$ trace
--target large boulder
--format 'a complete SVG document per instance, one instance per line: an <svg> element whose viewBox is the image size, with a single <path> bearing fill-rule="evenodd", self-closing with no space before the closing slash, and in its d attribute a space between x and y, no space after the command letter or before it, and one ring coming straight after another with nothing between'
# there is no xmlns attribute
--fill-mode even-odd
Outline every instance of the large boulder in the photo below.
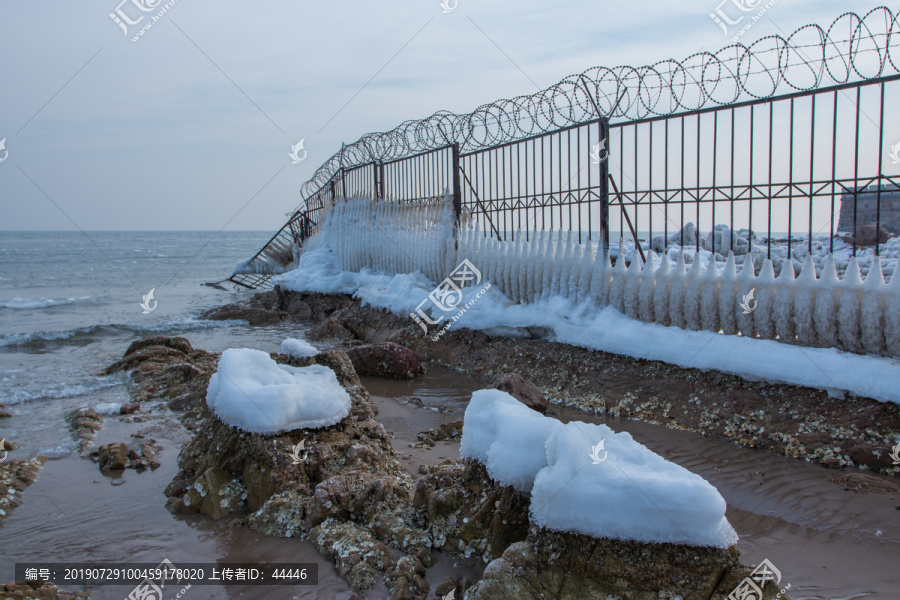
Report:
<svg viewBox="0 0 900 600"><path fill-rule="evenodd" d="M887 242L891 236L890 232L883 226L878 227L873 223L869 223L857 227L855 239L857 246L872 246Z"/></svg>
<svg viewBox="0 0 900 600"><path fill-rule="evenodd" d="M271 435L255 434L227 425L210 412L191 441L184 445L177 461L181 469L166 490L168 508L175 513L200 513L216 519L228 518L267 535L286 537L307 537L330 560L356 591L368 589L382 581L395 596L424 600L428 590L419 579L407 579L405 570L398 571L390 549L410 554L405 563L409 563L418 552L431 546L427 533L414 525L412 502L413 480L403 469L385 428L375 420L375 412L347 354L337 350L327 350L304 360L330 368L351 397L350 414L333 426L315 429L299 429Z"/></svg>
<svg viewBox="0 0 900 600"><path fill-rule="evenodd" d="M85 453L93 444L93 439L97 431L101 429L103 425L103 418L94 408L84 407L75 411L67 416L67 420L72 430L73 434L79 442L81 451Z"/></svg>
<svg viewBox="0 0 900 600"><path fill-rule="evenodd" d="M506 392L530 408L544 414L549 407L549 403L541 392L535 385L518 374L514 373L505 373L497 376L492 382L491 387L498 390Z"/></svg>
<svg viewBox="0 0 900 600"><path fill-rule="evenodd" d="M425 475L417 482L413 503L419 519L432 538L434 547L447 552L459 552L468 557L474 554L488 560L500 556L511 544L525 539L529 521L529 498L510 486L503 486L489 478L484 466L474 461L446 461L440 465L424 467Z"/></svg>
<svg viewBox="0 0 900 600"><path fill-rule="evenodd" d="M417 483L413 504L422 527L430 534L435 547L453 555L476 556L488 563L482 580L466 593L468 600L592 600L596 598L617 598L633 600L672 598L724 600L751 573L751 569L740 564L737 547L720 548L602 538L541 528L530 520L530 497L510 486L503 486L490 478L484 466L476 461L446 461L440 465L423 467L423 476ZM760 600L773 600L780 591L770 582ZM783 593L781 600L790 600Z"/></svg>
<svg viewBox="0 0 900 600"><path fill-rule="evenodd" d="M670 235L668 242L671 244L681 244L685 246L695 245L697 242L697 230L695 225L691 222L688 222L680 231Z"/></svg>
<svg viewBox="0 0 900 600"><path fill-rule="evenodd" d="M389 547L375 538L368 530L352 522L329 519L311 530L309 538L323 556L333 562L337 571L346 578L353 589L360 590L370 589L375 585L378 574L392 571L394 566Z"/></svg>
<svg viewBox="0 0 900 600"><path fill-rule="evenodd" d="M245 320L252 326L268 325L279 323L286 320L293 320L292 316L287 312L263 308L256 308L248 305L236 303L227 305L206 311L200 315L200 319L217 320Z"/></svg>
<svg viewBox="0 0 900 600"><path fill-rule="evenodd" d="M91 593L90 588L80 591L68 591L59 588L55 585L41 580L35 581L17 582L0 584L0 596L5 600L89 600Z"/></svg>
<svg viewBox="0 0 900 600"><path fill-rule="evenodd" d="M133 398L136 402L127 409L132 412L138 409L140 402L151 400L166 400L172 410L186 411L181 420L188 425L187 421L195 422L205 416L206 407L205 400L206 389L210 378L216 367L218 357L214 354L192 347L189 341L182 337L154 336L138 340L131 344L121 359L104 370L102 374L110 374L122 371L129 371L133 382L137 384L137 389L133 391ZM92 426L89 422L91 415L81 414L79 423L72 422L74 427L83 429Z"/></svg>
<svg viewBox="0 0 900 600"><path fill-rule="evenodd" d="M35 480L40 469L47 460L45 456L38 456L27 460L7 460L0 463L0 526L2 526L2 521L10 515L23 501L23 493Z"/></svg>
<svg viewBox="0 0 900 600"><path fill-rule="evenodd" d="M729 229L727 225L720 224L715 227L715 229L705 236L701 236L701 245L703 249L714 252L726 257L731 250L736 255L744 255L748 253L750 249L750 244L749 240L742 237L736 232Z"/></svg>
<svg viewBox="0 0 900 600"><path fill-rule="evenodd" d="M99 448L99 466L102 471L108 471L123 470L128 466L129 450L125 444L121 442L106 444Z"/></svg>
<svg viewBox="0 0 900 600"><path fill-rule="evenodd" d="M386 342L355 347L346 352L358 374L400 379L411 379L425 373L425 369L422 358L412 350L394 342Z"/></svg>
<svg viewBox="0 0 900 600"><path fill-rule="evenodd" d="M185 354L189 354L193 349L189 341L184 337L150 336L136 341L130 344L124 355L126 357L145 348L153 346L157 346L169 348L176 350Z"/></svg>
<svg viewBox="0 0 900 600"><path fill-rule="evenodd" d="M546 598L573 600L592 600L598 598L686 598L707 599L717 592L725 575L739 569L738 551L667 544L652 544L608 539L544 530L532 526L527 540L510 545L501 556L486 567L483 579L466 595L473 600L536 600ZM770 583L764 596L767 600L775 597Z"/></svg>
<svg viewBox="0 0 900 600"><path fill-rule="evenodd" d="M888 444L875 445L873 444L858 444L848 450L847 454L854 463L876 470L881 469L887 469L895 465L891 456L892 447Z"/></svg>

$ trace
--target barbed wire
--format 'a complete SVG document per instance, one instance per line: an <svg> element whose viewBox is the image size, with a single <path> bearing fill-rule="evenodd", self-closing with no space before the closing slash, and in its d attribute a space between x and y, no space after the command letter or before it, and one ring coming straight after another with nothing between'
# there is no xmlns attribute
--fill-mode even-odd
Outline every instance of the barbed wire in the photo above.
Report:
<svg viewBox="0 0 900 600"><path fill-rule="evenodd" d="M605 117L613 122L669 115L750 100L771 98L781 91L805 91L900 73L900 15L881 5L861 17L852 11L839 15L826 30L814 23L802 27L786 38L779 35L764 36L749 46L734 43L716 52L698 52L680 61L664 60L644 67L594 67L562 79L556 84L534 94L491 102L463 115L441 110L424 119L408 120L389 131L368 133L327 160L301 188L302 205L342 169L353 168L378 160L391 161L458 143L462 152L472 152Z"/></svg>

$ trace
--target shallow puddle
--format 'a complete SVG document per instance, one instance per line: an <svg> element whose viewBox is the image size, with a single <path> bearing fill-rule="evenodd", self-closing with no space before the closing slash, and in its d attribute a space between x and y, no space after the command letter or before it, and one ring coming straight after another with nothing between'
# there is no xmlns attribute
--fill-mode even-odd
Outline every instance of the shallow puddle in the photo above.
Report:
<svg viewBox="0 0 900 600"><path fill-rule="evenodd" d="M728 504L727 517L740 536L739 546L744 564L756 564L767 558L783 573L782 585L791 583L790 595L796 600L896 599L900 577L894 565L900 564L900 498L880 493L853 493L836 480L846 474L862 472L852 468L836 470L703 437L699 434L636 421L598 417L576 409L552 406L548 414L564 422L577 421L606 424L615 431L626 431L651 450L701 476L717 488ZM472 391L487 387L483 382L451 370L431 365L426 376L407 382L365 379L364 383L377 398L385 427L399 437L394 445L405 455L404 463L411 472L418 464L439 462L443 458L458 458L458 443L440 442L432 449L404 449L402 437L414 440L418 431L463 418L464 407ZM418 395L428 407L454 409L450 415L409 405L387 406L383 398L400 398ZM890 482L894 478L878 476Z"/></svg>
<svg viewBox="0 0 900 600"><path fill-rule="evenodd" d="M348 600L352 592L309 542L275 538L204 517L177 517L166 511L163 491L177 471L176 457L188 435L170 415L131 425L108 416L95 444L127 440L137 431L158 440L160 469L140 474L130 470L124 473L125 484L116 486L93 463L74 454L46 463L35 484L25 491L25 501L0 528L0 542L6 560L0 562L0 581L12 581L15 561L73 561L160 562L164 557L174 562L316 562L319 566L318 586L255 587L247 586L193 586L189 598ZM708 479L728 501L728 518L741 537L739 545L744 563L754 564L766 557L779 568L794 600L895 599L900 576L895 566L900 563L900 499L884 494L859 494L847 491L837 479L855 469L835 470L706 438L701 435L634 421L601 418L573 409L552 407L550 414L558 419L605 423L617 431L628 431L634 438L662 456ZM458 458L459 443L440 441L433 447L413 448L417 433L462 418L471 392L487 386L472 377L432 364L427 375L411 381L362 378L379 409L379 419L389 432L408 472L418 479L418 466ZM439 564L428 572L432 587L446 577L478 579L483 566L476 560L460 561L438 554ZM96 587L91 598L106 600L125 598L133 586ZM36 420L61 421L63 413L56 410ZM384 598L383 588L364 594L367 599ZM40 441L19 435L28 447L39 448ZM125 390L107 390L107 397ZM409 397L421 398L421 407Z"/></svg>

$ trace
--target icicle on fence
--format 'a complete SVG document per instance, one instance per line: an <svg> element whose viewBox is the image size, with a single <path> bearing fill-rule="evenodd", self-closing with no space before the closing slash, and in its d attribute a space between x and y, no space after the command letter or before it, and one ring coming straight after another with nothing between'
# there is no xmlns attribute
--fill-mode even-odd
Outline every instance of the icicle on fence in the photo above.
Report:
<svg viewBox="0 0 900 600"><path fill-rule="evenodd" d="M524 304L536 303L555 295L601 307L610 306L635 319L667 326L776 340L813 347L833 347L852 352L900 357L900 276L886 282L877 256L864 281L854 256L840 279L833 256L829 254L819 275L810 254L797 277L791 262L786 262L777 278L771 260L765 259L758 275L749 260L739 270L731 252L722 270L711 260L705 268L699 259L686 266L683 253L674 261L650 251L645 265L636 257L627 268L623 258L612 264L591 241L578 242L571 232L550 236L538 231L518 234L514 241L500 241L465 222L455 231L453 209L449 202L421 205L351 200L333 205L307 248L329 248L337 254L344 269L358 271L366 267L393 274L420 271L432 281L440 281L465 258L513 301Z"/></svg>

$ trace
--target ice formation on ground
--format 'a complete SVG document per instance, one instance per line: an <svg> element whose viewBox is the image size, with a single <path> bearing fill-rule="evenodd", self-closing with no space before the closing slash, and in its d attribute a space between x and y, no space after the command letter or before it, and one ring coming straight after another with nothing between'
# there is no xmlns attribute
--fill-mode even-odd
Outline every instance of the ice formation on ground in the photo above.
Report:
<svg viewBox="0 0 900 600"><path fill-rule="evenodd" d="M504 485L513 485L520 491L531 494L531 515L534 522L546 528L600 537L651 542L664 542L704 546L728 547L737 542L737 535L725 517L726 503L715 488L698 475L664 459L637 442L627 433L615 433L608 426L574 422L565 424L527 408L507 393L497 390L482 390L474 393L465 414L460 451L460 457L482 461L493 479Z"/></svg>
<svg viewBox="0 0 900 600"><path fill-rule="evenodd" d="M512 398L509 394L496 390L481 390L473 393L466 412L460 449L460 455L464 458L474 459L485 465L490 477L504 485L511 485L523 492L530 492L537 472L548 464L544 445L548 437L561 423L554 419L544 416Z"/></svg>
<svg viewBox="0 0 900 600"><path fill-rule="evenodd" d="M319 428L333 425L348 415L351 404L350 396L339 383L333 371L327 367L318 365L300 368L277 364L266 352L250 349L229 349L222 353L217 370L210 379L206 399L208 405L223 422L252 433L271 434L303 428Z"/></svg>
<svg viewBox="0 0 900 600"><path fill-rule="evenodd" d="M707 331L690 331L631 318L611 306L599 308L589 296L580 302L551 294L530 304L515 304L494 285L452 326L459 328L497 331L501 328L544 327L553 331L552 340L592 349L645 359L658 360L687 368L714 369L752 379L806 386L840 393L847 392L880 400L900 403L900 360L846 353L830 348L811 348L734 335L723 335ZM365 304L388 309L399 316L407 316L434 290L435 284L420 273L392 275L365 269L358 273L342 271L336 253L326 248L304 252L296 269L278 278L275 282L288 290L352 294ZM801 277L798 282L796 306L805 307L806 316L837 305L838 292L813 299L803 287L809 284ZM735 319L753 319L754 314L744 315L737 305L742 299L736 296L727 304L725 313ZM889 319L900 320L900 311L894 310L893 316L885 315L884 337L895 336L900 344L900 327L889 328ZM476 297L478 286L462 289L462 304ZM730 285L743 289L747 282L740 277ZM653 291L667 295L669 288L662 286ZM837 322L819 321L831 324L836 333Z"/></svg>
<svg viewBox="0 0 900 600"><path fill-rule="evenodd" d="M293 338L288 338L283 341L281 345L281 351L284 353L297 358L301 358L312 357L319 353L319 350L305 340Z"/></svg>
<svg viewBox="0 0 900 600"><path fill-rule="evenodd" d="M672 235L667 253L658 255L648 248L645 263L632 245L622 243L605 257L598 245L575 232L518 231L514 240L499 241L479 230L478 224L464 217L458 229L449 201L403 205L354 198L328 207L317 234L308 240L297 264L308 264L303 257L319 250L330 249L337 259L328 279L306 284L307 291L340 291L353 294L359 287L349 272L415 273L425 280L441 282L466 258L511 302L528 306L556 297L599 308L610 306L632 318L662 325L767 339L808 346L831 347L858 353L900 357L900 311L889 308L900 304L900 278L891 277L900 252L900 237L881 245L881 256L874 256L874 248L861 248L857 257L850 256L851 247L840 239L835 240L835 252L829 254L827 244L816 240L811 253L805 244L792 244L792 259L787 259L787 245L774 242L772 260L764 258L763 247L747 232L735 233L721 226L701 239L701 247L679 246L677 242L697 238L695 229ZM277 281L297 281L291 271ZM395 280L390 284L401 287L413 282ZM397 289L385 291L392 297Z"/></svg>

